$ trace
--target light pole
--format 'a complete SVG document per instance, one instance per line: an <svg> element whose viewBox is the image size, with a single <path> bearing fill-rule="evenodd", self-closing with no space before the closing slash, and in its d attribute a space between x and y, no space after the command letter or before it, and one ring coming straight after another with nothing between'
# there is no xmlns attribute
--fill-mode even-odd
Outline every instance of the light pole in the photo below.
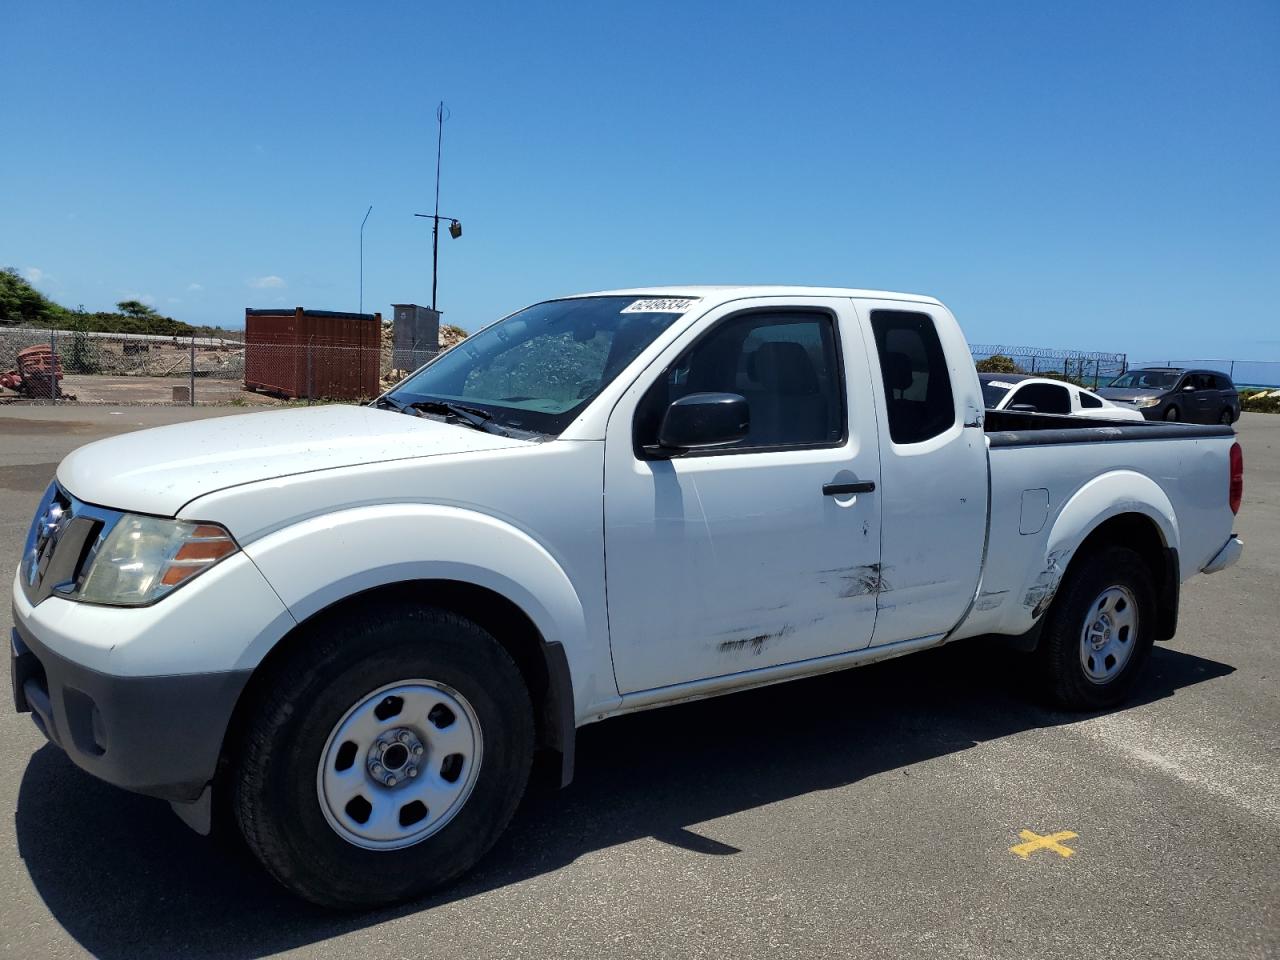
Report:
<svg viewBox="0 0 1280 960"><path fill-rule="evenodd" d="M359 261L359 303L358 312L363 314L363 236L365 225L372 209L372 204L368 208L360 226Z"/></svg>
<svg viewBox="0 0 1280 960"><path fill-rule="evenodd" d="M433 273L431 309L436 311L438 231L440 220L446 220L450 221L448 229L451 237L457 240L462 234L462 227L460 221L454 218L437 214L427 214L415 213L414 217L433 219Z"/></svg>
<svg viewBox="0 0 1280 960"><path fill-rule="evenodd" d="M435 188L435 206L433 214L414 214L414 216L433 220L432 248L432 290L431 309L436 311L438 270L438 241L439 225L441 220L450 220L449 230L451 238L458 239L463 232L459 219L439 215L439 201L443 123L448 116L444 103L440 101L436 113L438 124L437 161Z"/></svg>

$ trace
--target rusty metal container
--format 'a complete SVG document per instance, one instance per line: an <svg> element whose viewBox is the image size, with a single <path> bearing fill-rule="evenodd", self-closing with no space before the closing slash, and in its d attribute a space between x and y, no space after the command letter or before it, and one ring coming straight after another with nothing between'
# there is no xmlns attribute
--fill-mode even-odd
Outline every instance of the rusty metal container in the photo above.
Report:
<svg viewBox="0 0 1280 960"><path fill-rule="evenodd" d="M294 398L351 400L376 397L380 391L379 381L382 340L381 313L366 314L313 310L298 307L293 309L245 309L245 384L247 388Z"/></svg>

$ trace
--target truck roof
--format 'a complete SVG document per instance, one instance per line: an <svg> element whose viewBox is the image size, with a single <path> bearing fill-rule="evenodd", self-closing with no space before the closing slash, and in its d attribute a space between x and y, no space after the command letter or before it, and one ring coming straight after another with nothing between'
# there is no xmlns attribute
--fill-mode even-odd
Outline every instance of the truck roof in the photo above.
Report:
<svg viewBox="0 0 1280 960"><path fill-rule="evenodd" d="M661 286L624 288L577 294L571 298L599 296L630 296L660 298L698 298L709 303L717 303L750 297L795 296L861 298L907 301L942 306L934 297L908 293L840 287L769 284L673 284Z"/></svg>

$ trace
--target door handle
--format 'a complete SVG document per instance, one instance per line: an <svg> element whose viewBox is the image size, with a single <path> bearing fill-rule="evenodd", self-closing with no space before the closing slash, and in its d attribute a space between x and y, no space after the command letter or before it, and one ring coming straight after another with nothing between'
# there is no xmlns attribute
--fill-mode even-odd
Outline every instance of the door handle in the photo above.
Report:
<svg viewBox="0 0 1280 960"><path fill-rule="evenodd" d="M824 496L835 496L873 492L876 488L874 481L864 481L862 482L825 483L822 489Z"/></svg>

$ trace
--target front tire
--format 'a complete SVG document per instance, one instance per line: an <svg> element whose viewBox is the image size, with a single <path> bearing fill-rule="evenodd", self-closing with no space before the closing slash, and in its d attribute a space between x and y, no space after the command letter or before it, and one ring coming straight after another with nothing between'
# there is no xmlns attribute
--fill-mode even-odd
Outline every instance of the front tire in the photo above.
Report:
<svg viewBox="0 0 1280 960"><path fill-rule="evenodd" d="M351 909L375 907L415 898L456 878L478 861L504 831L525 790L533 752L533 716L529 695L517 666L504 648L478 625L446 611L404 605L381 611L358 607L319 622L257 686L233 786L234 813L248 846L277 880L300 897L324 906Z"/></svg>
<svg viewBox="0 0 1280 960"><path fill-rule="evenodd" d="M1145 559L1129 548L1110 546L1075 559L1051 606L1036 653L1048 697L1058 706L1071 710L1096 710L1114 706L1128 695L1150 650L1155 626L1156 593Z"/></svg>
<svg viewBox="0 0 1280 960"><path fill-rule="evenodd" d="M1166 411L1164 415L1164 420L1171 422L1177 422L1181 420L1181 412L1177 406L1170 406Z"/></svg>

